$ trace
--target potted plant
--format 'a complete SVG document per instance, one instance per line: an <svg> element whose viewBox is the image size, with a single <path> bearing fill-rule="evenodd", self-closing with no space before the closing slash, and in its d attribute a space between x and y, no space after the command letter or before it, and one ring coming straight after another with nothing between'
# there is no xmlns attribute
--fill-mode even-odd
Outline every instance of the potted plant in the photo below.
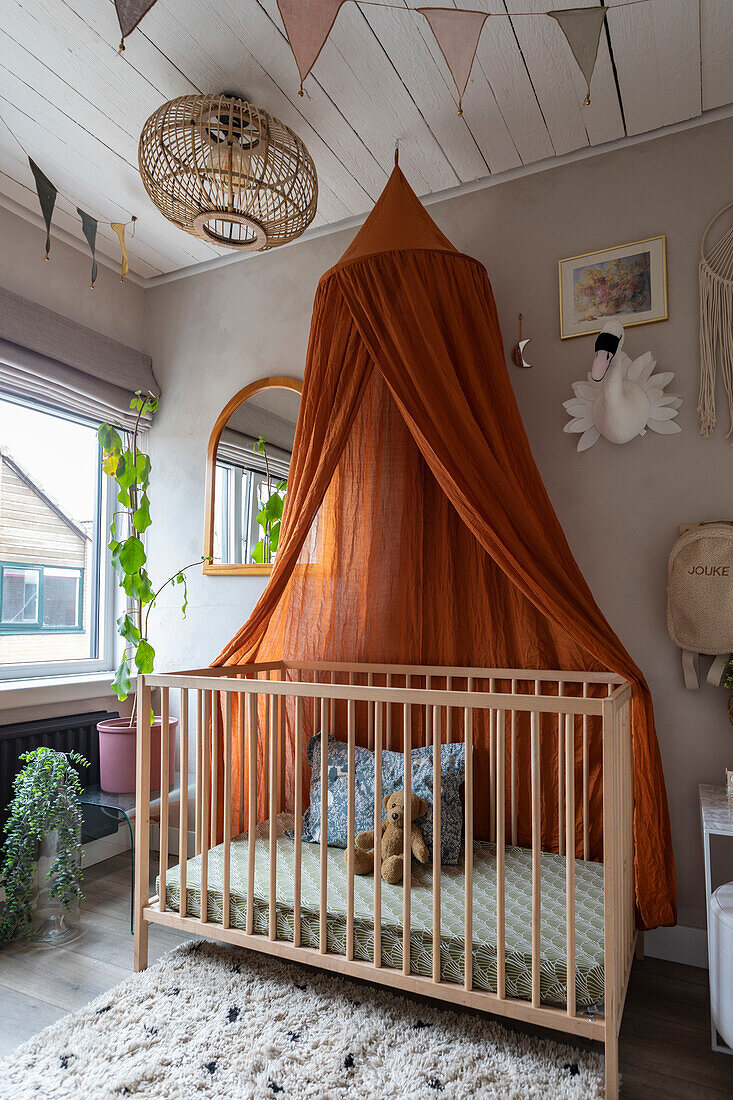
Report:
<svg viewBox="0 0 733 1100"><path fill-rule="evenodd" d="M260 495L259 503L260 509L256 518L265 535L255 546L252 553L252 562L259 564L272 564L279 545L279 537L287 483L286 479L278 479L273 490L272 479L266 447L268 441L261 435L252 450L264 457L267 482L267 497L264 501Z"/></svg>
<svg viewBox="0 0 733 1100"><path fill-rule="evenodd" d="M118 507L111 518L109 547L113 565L126 600L126 609L117 620L118 632L124 643L121 659L111 686L121 702L130 694L132 672L148 674L153 672L155 653L149 639L149 618L159 596L168 585L182 585L182 614L185 619L187 604L186 571L205 559L200 558L173 574L155 588L146 568L147 558L142 536L151 525L149 491L151 461L141 446L140 422L146 414L154 414L160 406L157 398L137 391L129 406L138 413L131 433L107 422L99 427L98 436L103 451L102 470L115 484ZM100 743L100 782L103 790L124 793L135 792L136 729L133 712L130 718L110 719L98 724ZM153 714L151 718L151 790L160 789L160 739L163 734L161 719ZM178 720L169 716L167 735L173 749ZM171 750L169 784L173 782L174 754Z"/></svg>
<svg viewBox="0 0 733 1100"><path fill-rule="evenodd" d="M5 902L0 924L0 943L6 943L22 934L48 942L60 942L74 931L79 919L79 904L83 900L80 845L82 816L79 800L81 784L77 768L88 766L88 762L77 752L64 753L43 746L19 756L25 765L13 781L14 795L5 829L6 837L3 846L2 880L5 892Z"/></svg>

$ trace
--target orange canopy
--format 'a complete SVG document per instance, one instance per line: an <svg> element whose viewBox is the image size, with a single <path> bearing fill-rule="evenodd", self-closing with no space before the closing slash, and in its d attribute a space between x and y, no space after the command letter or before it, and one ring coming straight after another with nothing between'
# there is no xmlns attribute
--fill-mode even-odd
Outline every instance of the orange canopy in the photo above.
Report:
<svg viewBox="0 0 733 1100"><path fill-rule="evenodd" d="M264 660L317 660L616 672L633 683L634 820L637 917L642 929L675 922L675 873L665 788L648 686L596 604L570 550L534 462L507 373L497 313L486 270L478 261L457 251L435 225L397 167L370 216L340 262L322 277L316 294L299 417L278 552L269 583L247 622L222 652L214 665ZM591 856L602 859L602 786L599 748L591 746ZM481 805L489 735L476 746L476 831L486 831L488 807ZM558 764L554 738L543 739L542 772L549 793ZM543 805L543 845L557 846L556 813ZM520 799L520 844L530 835ZM238 814L239 792L232 790L233 815ZM243 752L236 722L234 752Z"/></svg>

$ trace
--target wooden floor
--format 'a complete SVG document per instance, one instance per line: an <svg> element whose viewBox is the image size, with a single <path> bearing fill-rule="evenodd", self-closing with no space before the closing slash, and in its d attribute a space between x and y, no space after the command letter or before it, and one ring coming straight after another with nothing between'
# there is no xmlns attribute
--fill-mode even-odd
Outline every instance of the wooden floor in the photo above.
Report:
<svg viewBox="0 0 733 1100"><path fill-rule="evenodd" d="M0 953L0 1057L11 1052L14 1047L68 1012L73 1011L126 978L132 971L132 938L129 923L130 856L128 852L89 869L86 874L81 934L69 945L52 949L28 944L14 945ZM710 1051L707 971L649 958L634 965L621 1032L620 1059L623 1082L621 1096L628 1100L701 1100L733 1097L733 1057ZM187 937L151 924L150 931L150 962Z"/></svg>

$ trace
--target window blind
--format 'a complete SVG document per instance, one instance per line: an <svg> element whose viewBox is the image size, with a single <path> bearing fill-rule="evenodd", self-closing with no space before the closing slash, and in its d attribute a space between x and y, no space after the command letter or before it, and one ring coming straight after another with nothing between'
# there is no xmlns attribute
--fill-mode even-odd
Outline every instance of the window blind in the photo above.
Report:
<svg viewBox="0 0 733 1100"><path fill-rule="evenodd" d="M27 398L100 421L111 420L129 429L135 422L135 414L129 409L130 399L136 390L160 396L160 391L154 376L150 357L0 287L0 391L6 395Z"/></svg>

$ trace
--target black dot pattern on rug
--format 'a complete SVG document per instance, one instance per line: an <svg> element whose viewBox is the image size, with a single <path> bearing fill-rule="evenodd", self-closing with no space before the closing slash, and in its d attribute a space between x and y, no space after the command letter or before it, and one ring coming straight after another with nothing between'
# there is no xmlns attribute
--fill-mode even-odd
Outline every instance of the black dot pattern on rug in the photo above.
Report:
<svg viewBox="0 0 733 1100"><path fill-rule="evenodd" d="M171 987L170 989L165 991L165 995L171 997L180 995L180 987Z"/></svg>
<svg viewBox="0 0 733 1100"><path fill-rule="evenodd" d="M272 1080L268 1082L268 1088L275 1094L283 1092L284 1090L283 1086L278 1085L277 1083Z"/></svg>
<svg viewBox="0 0 733 1100"><path fill-rule="evenodd" d="M75 1057L73 1054L64 1054L59 1056L60 1068L63 1069L67 1069L71 1060Z"/></svg>
<svg viewBox="0 0 733 1100"><path fill-rule="evenodd" d="M566 1063L563 1067L568 1072L570 1076L574 1076L579 1075L579 1068L577 1064Z"/></svg>
<svg viewBox="0 0 733 1100"><path fill-rule="evenodd" d="M442 1082L437 1078L430 1078L427 1082L427 1086L432 1089L440 1092L444 1091L444 1086Z"/></svg>
<svg viewBox="0 0 733 1100"><path fill-rule="evenodd" d="M217 1060L213 1060L205 1064L204 1068L212 1075L214 1074L217 1068Z"/></svg>
<svg viewBox="0 0 733 1100"><path fill-rule="evenodd" d="M159 1030L158 1027L151 1025L144 1025L145 1034L152 1038L156 1036Z"/></svg>
<svg viewBox="0 0 733 1100"><path fill-rule="evenodd" d="M354 1064L354 1057L352 1053L349 1053L345 1058L343 1064L344 1069L349 1069L353 1068Z"/></svg>
<svg viewBox="0 0 733 1100"><path fill-rule="evenodd" d="M241 974L241 966L238 964L233 964L231 968L232 973L237 974L237 975Z"/></svg>
<svg viewBox="0 0 733 1100"><path fill-rule="evenodd" d="M293 1042L297 1042L300 1038L302 1032L298 1031L288 1030L286 1034L289 1039Z"/></svg>
<svg viewBox="0 0 733 1100"><path fill-rule="evenodd" d="M96 1015L102 1015L111 1010L112 1006L111 1004L100 1008L96 1010Z"/></svg>
<svg viewBox="0 0 733 1100"><path fill-rule="evenodd" d="M240 1008L236 1006L232 1006L228 1012L227 1019L229 1023L234 1023L238 1018L240 1014Z"/></svg>
<svg viewBox="0 0 733 1100"><path fill-rule="evenodd" d="M117 1089L116 1092L118 1095L127 1096L132 1094L128 1086L124 1085Z"/></svg>
<svg viewBox="0 0 733 1100"><path fill-rule="evenodd" d="M305 984L295 983L294 983L296 988L303 991L307 988Z"/></svg>
<svg viewBox="0 0 733 1100"><path fill-rule="evenodd" d="M414 1029L421 1030L431 1026L420 1019L418 1019L414 1025Z"/></svg>

